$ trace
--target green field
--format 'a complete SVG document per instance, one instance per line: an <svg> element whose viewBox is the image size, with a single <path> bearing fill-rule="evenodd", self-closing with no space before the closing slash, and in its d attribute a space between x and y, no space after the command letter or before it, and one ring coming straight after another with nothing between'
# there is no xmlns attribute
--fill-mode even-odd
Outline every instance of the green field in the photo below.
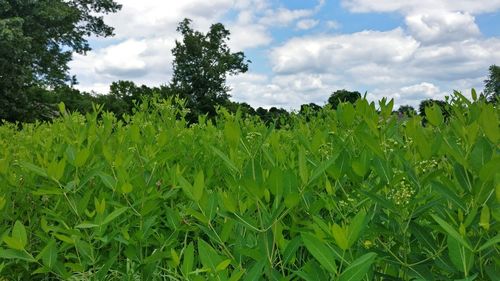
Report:
<svg viewBox="0 0 500 281"><path fill-rule="evenodd" d="M266 125L257 117L246 117L220 109L215 120L189 125L183 118L187 112L175 101L151 100L142 104L133 115L120 119L99 109L85 116L66 112L61 104L61 117L50 123L23 124L22 129L13 124L0 127L0 280L343 280L500 280L500 148L499 109L482 100L470 101L457 94L450 101L449 116L444 117L439 106L427 107L424 125L420 116L402 117L392 114L392 102L369 103L366 99L340 105L336 111L327 108L308 116L293 115L287 124Z"/></svg>

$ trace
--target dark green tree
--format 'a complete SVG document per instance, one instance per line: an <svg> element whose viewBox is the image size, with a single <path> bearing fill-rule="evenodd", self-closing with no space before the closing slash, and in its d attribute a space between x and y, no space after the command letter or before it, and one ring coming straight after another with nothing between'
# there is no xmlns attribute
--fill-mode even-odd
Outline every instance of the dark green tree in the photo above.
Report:
<svg viewBox="0 0 500 281"><path fill-rule="evenodd" d="M322 108L322 107L314 103L310 103L308 104L302 104L300 108L299 114L314 114L321 110Z"/></svg>
<svg viewBox="0 0 500 281"><path fill-rule="evenodd" d="M31 87L56 87L73 80L68 73L68 63L71 59L73 52L84 54L91 49L85 37L93 35L106 37L113 35L113 28L104 23L102 15L118 11L122 6L111 0L53 0L49 1L7 0L0 0L0 119L25 121L30 114L38 105L33 103L27 93Z"/></svg>
<svg viewBox="0 0 500 281"><path fill-rule="evenodd" d="M489 68L489 74L488 79L484 81L485 83L484 93L488 100L488 101L496 103L500 97L500 67L496 65L491 65Z"/></svg>
<svg viewBox="0 0 500 281"><path fill-rule="evenodd" d="M213 24L210 29L206 34L193 30L191 26L191 20L185 18L178 26L177 31L181 33L183 37L181 41L176 41L176 46L171 50L174 57L173 66L173 75L171 83L171 87L172 91L187 100L187 105L191 111L190 116L192 120L196 120L199 114L207 114L212 117L216 113L215 109L217 105L225 105L229 100L229 93L230 89L226 84L226 79L227 75L235 75L239 73L247 72L249 60L245 61L245 56L243 52L232 53L227 44L230 33L221 23Z"/></svg>
<svg viewBox="0 0 500 281"><path fill-rule="evenodd" d="M397 113L403 116L409 117L412 116L417 115L417 112L414 107L407 105L403 105L398 108Z"/></svg>
<svg viewBox="0 0 500 281"><path fill-rule="evenodd" d="M333 109L336 109L341 102L346 102L355 103L356 101L357 100L361 98L361 94L357 91L349 91L344 89L342 90L338 90L332 93L330 97L328 99L328 103L331 105Z"/></svg>

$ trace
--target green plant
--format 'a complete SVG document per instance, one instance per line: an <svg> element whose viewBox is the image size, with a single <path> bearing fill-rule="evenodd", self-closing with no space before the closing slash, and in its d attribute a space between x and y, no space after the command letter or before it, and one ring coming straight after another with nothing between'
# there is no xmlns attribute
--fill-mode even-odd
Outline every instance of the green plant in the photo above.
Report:
<svg viewBox="0 0 500 281"><path fill-rule="evenodd" d="M482 100L469 101L457 92L451 102L448 122L443 122L442 112L433 107L427 110L428 123L424 128L420 115L401 120L392 114L393 102L381 101L378 109L364 98L353 103L341 103L336 110L326 108L312 116L291 115L288 127L278 129L266 125L258 118L246 117L220 109L216 119L189 125L183 117L187 114L180 100L145 100L136 111L120 120L97 105L94 112L83 115L68 112L60 105L61 117L50 123L25 124L21 130L9 124L0 127L0 277L41 280L53 278L72 280L462 280L493 280L499 273L500 173L498 109Z"/></svg>

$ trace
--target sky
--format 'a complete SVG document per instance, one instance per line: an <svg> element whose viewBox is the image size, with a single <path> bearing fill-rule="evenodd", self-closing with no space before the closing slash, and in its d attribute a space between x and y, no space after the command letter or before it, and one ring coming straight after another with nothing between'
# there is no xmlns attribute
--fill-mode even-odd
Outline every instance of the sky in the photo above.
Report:
<svg viewBox="0 0 500 281"><path fill-rule="evenodd" d="M299 109L301 104L312 103L323 105L334 90L344 89L366 93L369 100L376 101L384 97L394 98L396 106L409 105L416 107L422 99L442 99L456 90L469 95L471 87L481 92L488 73L488 66L495 64L500 65L500 0L210 0L140 0L117 0L124 6L120 12L105 16L105 22L115 28L115 36L106 38L88 38L93 50L85 55L75 54L70 66L72 74L77 76L79 89L105 94L113 81L130 80L140 85L156 86L168 84L172 76L172 58L171 50L180 38L176 28L181 19L190 18L194 29L207 32L211 24L221 22L231 33L229 44L232 52L243 51L251 63L246 73L228 77L232 100L248 103L254 107L280 107L290 110Z"/></svg>

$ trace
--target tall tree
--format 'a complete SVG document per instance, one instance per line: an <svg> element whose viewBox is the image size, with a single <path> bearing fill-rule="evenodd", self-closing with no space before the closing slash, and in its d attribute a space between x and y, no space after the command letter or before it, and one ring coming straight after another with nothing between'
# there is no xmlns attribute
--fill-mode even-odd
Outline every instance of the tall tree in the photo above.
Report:
<svg viewBox="0 0 500 281"><path fill-rule="evenodd" d="M84 54L91 49L85 37L93 35L106 37L113 35L113 28L105 24L101 15L118 11L122 6L111 0L43 0L38 1L20 0L0 0L0 119L6 119L10 121L23 120L27 113L34 107L26 93L30 87L59 86L72 79L68 74L69 68L67 64L71 60L73 52Z"/></svg>
<svg viewBox="0 0 500 281"><path fill-rule="evenodd" d="M496 102L499 97L500 99L500 66L495 65L491 65L489 68L489 74L488 79L483 82L485 82L485 86L484 93L488 99L488 100L492 102Z"/></svg>
<svg viewBox="0 0 500 281"><path fill-rule="evenodd" d="M348 102L353 103L357 100L361 98L361 94L357 91L349 91L344 89L342 90L338 90L332 93L328 100L328 103L333 107L331 108L336 109L341 102Z"/></svg>
<svg viewBox="0 0 500 281"><path fill-rule="evenodd" d="M182 97L187 99L187 105L191 110L191 116L194 120L197 115L208 113L210 117L215 115L215 110L216 106L225 104L229 99L229 93L230 89L226 84L226 76L247 72L249 60L245 61L245 56L243 52L232 53L227 44L230 33L221 23L213 24L210 29L206 34L192 29L191 24L191 20L185 19L177 26L177 31L181 33L183 37L181 41L176 41L176 46L171 50L174 57L173 66L173 77L171 83L171 89Z"/></svg>
<svg viewBox="0 0 500 281"><path fill-rule="evenodd" d="M407 116L408 117L412 116L417 115L417 111L414 108L414 107L407 105L401 105L397 111L397 113L403 116Z"/></svg>

